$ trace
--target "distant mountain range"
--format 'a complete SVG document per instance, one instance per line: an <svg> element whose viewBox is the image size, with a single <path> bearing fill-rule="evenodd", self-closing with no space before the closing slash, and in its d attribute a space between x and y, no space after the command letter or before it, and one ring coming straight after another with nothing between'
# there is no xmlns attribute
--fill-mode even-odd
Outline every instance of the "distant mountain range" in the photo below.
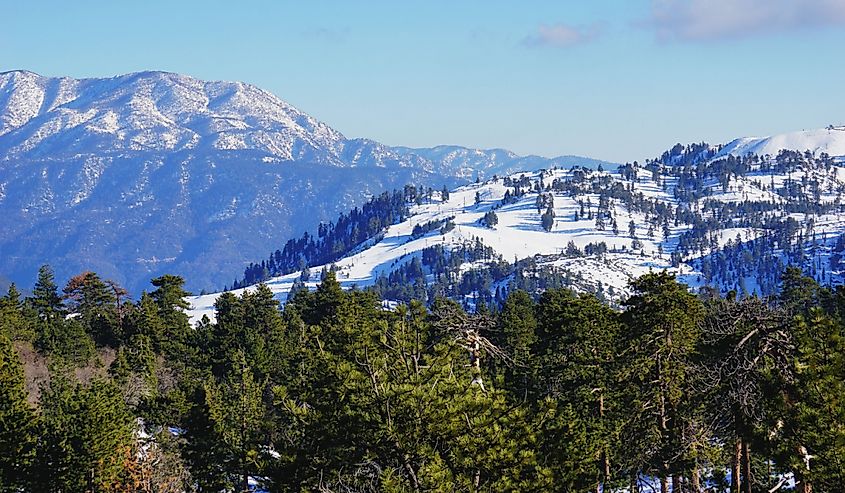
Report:
<svg viewBox="0 0 845 493"><path fill-rule="evenodd" d="M173 73L143 72L110 78L82 79L44 77L28 71L0 72L0 216L0 273L25 286L31 285L39 264L52 263L60 280L89 269L120 282L137 294L152 277L171 272L187 277L190 290L221 287L248 262L264 254L267 249L350 208L381 191L410 184L439 187L459 185L480 178L558 166L616 166L609 163L569 155L550 159L534 156L522 157L503 150L478 150L449 146L426 149L393 148L368 139L350 139L264 90L239 82L209 82Z"/></svg>

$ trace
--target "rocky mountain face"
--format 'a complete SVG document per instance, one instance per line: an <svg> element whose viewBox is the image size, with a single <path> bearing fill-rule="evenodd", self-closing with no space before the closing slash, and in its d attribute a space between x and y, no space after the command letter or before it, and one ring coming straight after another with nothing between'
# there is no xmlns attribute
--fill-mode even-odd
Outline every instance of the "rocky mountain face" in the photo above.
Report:
<svg viewBox="0 0 845 493"><path fill-rule="evenodd" d="M84 270L94 270L127 286L135 295L146 287L149 278L168 272L186 276L191 290L221 287L248 262L275 245L363 202L370 195L411 183L437 187L457 185L477 176L467 169L479 169L482 177L514 171L514 166L545 166L544 158L531 158L531 163L497 159L498 152L463 150L478 156L461 164L435 151L395 149L367 139L351 139L262 89L240 82L209 82L173 73L144 72L103 79L50 78L23 71L0 73L0 272L23 286L30 286L40 263L52 263L60 280Z"/></svg>

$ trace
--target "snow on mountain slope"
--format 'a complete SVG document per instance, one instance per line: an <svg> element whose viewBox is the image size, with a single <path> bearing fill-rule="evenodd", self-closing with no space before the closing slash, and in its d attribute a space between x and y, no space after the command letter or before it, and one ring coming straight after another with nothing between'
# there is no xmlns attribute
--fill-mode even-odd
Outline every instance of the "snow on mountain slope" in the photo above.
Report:
<svg viewBox="0 0 845 493"><path fill-rule="evenodd" d="M209 82L173 73L143 72L102 79L50 78L24 71L0 73L0 213L5 219L0 234L0 271L20 285L29 286L40 264L52 263L60 282L84 270L93 270L126 286L133 294L147 288L149 279L167 272L184 275L193 291L230 282L229 274L279 241L363 202L372 194L411 183L441 187L462 182L459 178L439 173L431 162L415 155L400 155L387 146L364 139L351 139L262 89L239 82Z"/></svg>
<svg viewBox="0 0 845 493"><path fill-rule="evenodd" d="M518 174L460 187L449 194L448 200L413 206L409 217L348 256L333 263L339 280L344 287L369 287L415 257L421 258L423 249L439 244L450 249L478 241L491 248L507 262L534 257L538 266L552 266L564 273L577 290L603 293L609 299L618 301L630 294L628 281L652 270L668 269L693 288L701 286L714 274L704 272L722 264L730 279L716 282L724 289L740 288L750 294L768 287L747 267L724 255L724 250L785 234L807 247L814 271L826 282L842 278L842 265L830 258L841 253L833 244L845 238L845 215L838 212L845 188L845 166L830 166L824 161L805 161L780 174L758 162L743 175L731 176L725 183L713 177L704 181L701 200L685 203L676 197L679 176L642 176L632 179L615 172L560 168ZM197 321L204 315L213 318L213 305L218 293L190 298L192 320ZM280 301L284 301L301 273L272 278L266 283ZM553 197L554 222L549 232L542 228L538 197L541 193ZM443 233L437 229L419 238L411 234L416 226L452 219L456 227ZM689 233L703 221L718 225L704 234L700 245ZM772 263L796 248L781 242L769 256ZM494 227L486 227L481 220L488 211L494 211L499 221ZM506 194L513 195L517 181L525 192L516 199L505 200ZM772 228L771 221L786 221L788 232ZM463 264L462 273L483 266L484 262ZM603 244L607 251L587 255L589 247ZM807 202L793 196L802 185L806 191ZM306 284L311 290L319 284L315 274ZM694 219L682 219L701 210L704 215ZM745 210L751 211L751 215L727 217ZM311 266L312 273L331 266ZM664 222L655 220L663 207ZM767 207L770 215L759 215Z"/></svg>
<svg viewBox="0 0 845 493"><path fill-rule="evenodd" d="M351 139L264 90L241 82L205 81L174 73L144 72L100 79L51 78L24 71L0 73L0 215L5 219L0 234L0 272L22 286L31 285L39 264L52 263L60 282L84 270L94 270L125 285L135 294L148 287L147 280L167 272L185 276L191 291L230 284L234 273L286 240L361 203L374 194L406 185L452 186L521 170L537 178L535 171L576 164L613 170L615 166L584 158L519 156L504 150L478 150L449 146L421 149L395 148L365 139ZM843 131L832 129L759 139L741 139L726 146L724 153L774 153L784 147L843 155ZM786 204L792 199L774 188L806 189L813 177L796 184L794 176L732 176L729 188L711 193L727 203L739 204L748 199ZM500 228L522 234L537 217L524 212L505 210ZM547 242L547 232L526 236L520 250L501 240L495 247L508 258L516 250L531 254L536 242ZM643 194L672 202L671 189L641 181L636 185ZM819 197L838 196L839 178L814 184ZM496 242L484 228L475 232L486 241ZM579 238L573 231L557 236ZM630 220L619 210L619 221Z"/></svg>
<svg viewBox="0 0 845 493"><path fill-rule="evenodd" d="M809 130L764 137L748 137L736 139L725 145L717 155L722 156L730 154L737 156L744 156L750 154L775 156L783 149L799 151L800 152L809 151L817 155L825 153L831 156L845 156L845 127L831 127L824 129Z"/></svg>
<svg viewBox="0 0 845 493"><path fill-rule="evenodd" d="M456 176L460 176L468 179L487 178L497 175L502 176L517 172L535 171L541 169L549 169L554 167L569 168L573 166L582 166L595 169L601 166L607 169L615 168L618 164L579 156L560 156L552 158L548 158L537 156L520 156L510 151L503 149L474 149L458 146L441 145L431 148L420 148L394 147L393 149L403 155L417 155L429 160Z"/></svg>
<svg viewBox="0 0 845 493"><path fill-rule="evenodd" d="M207 82L179 74L160 72L142 72L105 79L80 79L42 77L34 73L17 71L0 73L0 159L19 159L36 155L67 156L93 151L112 152L120 151L255 150L282 161L307 160L336 165L347 165L343 155L346 140L343 135L269 93L254 86L238 82ZM408 161L394 153L384 152L383 159L404 162Z"/></svg>
<svg viewBox="0 0 845 493"><path fill-rule="evenodd" d="M537 255L549 257L548 262L582 276L591 286L601 282L625 293L630 279L654 269L669 269L688 276L693 273L688 266L672 269L667 256L658 256L656 242L644 240L646 256L631 252L620 252L603 259L567 259L560 256L571 240L580 249L590 243L605 241L610 247L630 249L633 240L622 232L616 235L609 231L597 231L592 220L573 220L579 206L575 200L562 194L555 194L555 210L557 218L551 232L543 230L535 204L536 194L528 194L516 202L495 209L499 222L495 228L484 227L479 220L503 200L506 190L501 177L495 180L461 187L449 193L449 201L413 206L411 217L401 223L391 226L380 241L362 251L334 263L338 279L344 287L372 285L381 274L387 275L399 265L420 254L424 248L440 243L449 248L478 238L507 260ZM204 315L213 318L213 305L219 293L189 298L191 319L196 322ZM416 239L411 235L414 227L428 222L453 218L456 227L442 235L436 231ZM271 279L266 283L280 301L284 301L300 272ZM520 174L535 180L542 178L548 181L569 176L572 172L557 169L549 172ZM642 222L643 217L620 211L620 216L626 223L632 219ZM314 289L320 282L317 278L305 284ZM659 195L664 193L644 184L644 188ZM315 266L311 271L318 272L325 266ZM482 201L475 204L476 193ZM647 231L638 231L643 238ZM240 295L242 289L232 291Z"/></svg>
<svg viewBox="0 0 845 493"><path fill-rule="evenodd" d="M182 274L193 291L231 283L230 274L287 238L364 202L371 195L409 184L439 187L466 183L476 176L459 167L365 139L348 139L339 132L260 88L239 82L205 81L175 73L142 72L107 78L78 79L45 77L28 71L0 72L0 214L6 219L0 232L0 271L22 286L31 285L39 264L52 263L60 281L88 269L126 285L134 294L147 287L148 279L164 273ZM482 157L472 164L498 173L497 163ZM546 167L542 157L530 166Z"/></svg>

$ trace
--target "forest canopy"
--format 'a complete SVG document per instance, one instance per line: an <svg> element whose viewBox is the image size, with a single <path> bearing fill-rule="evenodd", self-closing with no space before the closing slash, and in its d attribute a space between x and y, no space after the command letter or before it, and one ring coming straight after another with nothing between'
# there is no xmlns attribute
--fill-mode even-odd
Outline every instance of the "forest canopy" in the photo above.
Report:
<svg viewBox="0 0 845 493"><path fill-rule="evenodd" d="M787 491L839 491L845 479L845 288L823 286L792 268L785 270L778 295L767 299L704 290L696 295L666 272L648 274L631 282L633 295L615 310L592 294L578 294L566 289L514 290L500 303L477 306L473 312L443 297L427 305L415 300L387 311L375 291L343 290L329 271L316 291L301 290L282 308L262 283L240 295L222 293L216 303L216 319L189 326L182 277L164 276L152 280L152 290L134 301L118 286L89 271L73 278L60 290L49 267L44 266L28 298L12 284L0 306L0 491L199 491L245 491L256 486L268 491L626 491Z"/></svg>

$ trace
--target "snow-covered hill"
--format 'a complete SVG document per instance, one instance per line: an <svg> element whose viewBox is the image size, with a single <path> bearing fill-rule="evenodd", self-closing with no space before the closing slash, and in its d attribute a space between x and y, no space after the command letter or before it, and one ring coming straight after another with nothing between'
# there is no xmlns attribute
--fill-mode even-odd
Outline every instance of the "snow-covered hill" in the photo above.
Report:
<svg viewBox="0 0 845 493"><path fill-rule="evenodd" d="M807 151L817 155L824 153L839 157L845 156L845 126L831 126L825 129L808 130L788 133L766 137L748 137L735 139L723 147L718 155L727 155L744 156L750 154L775 156L783 149L802 152Z"/></svg>
<svg viewBox="0 0 845 493"><path fill-rule="evenodd" d="M413 206L410 217L388 229L374 241L333 264L343 286L369 287L437 244L449 249L478 242L491 248L507 262L533 257L537 266L557 269L576 290L597 292L616 302L628 295L628 281L651 270L667 269L695 288L710 283L722 289L735 289L761 293L771 287L751 269L756 259L734 259L733 255L747 255L742 248L763 248L761 241L782 234L796 243L822 282L841 279L842 265L832 259L845 232L845 217L838 206L845 191L845 168L822 161L796 159L785 172L774 170L776 162L755 160L747 170L722 182L713 178L703 179L700 199L682 199L683 176L671 174L666 167L660 175L640 169L635 177L615 172L560 168L518 174L461 187L450 193L448 199ZM266 281L279 300L284 301L301 274L297 272ZM218 293L191 298L193 321L205 315L213 318L213 305ZM772 261L787 262L794 249L782 239L768 255ZM434 222L443 223L453 221L455 228L436 229L422 236L412 234L415 227ZM553 204L554 222L548 232L542 226L543 201ZM319 283L317 273L332 266L312 266L313 277L305 284L312 289ZM510 276L490 285L491 292L514 284ZM810 200L795 196L795 186L803 180ZM485 261L463 263L461 273L484 267ZM491 228L481 219L492 210L499 221ZM820 208L799 213L804 204L816 204ZM717 268L724 269L725 277L712 271Z"/></svg>

